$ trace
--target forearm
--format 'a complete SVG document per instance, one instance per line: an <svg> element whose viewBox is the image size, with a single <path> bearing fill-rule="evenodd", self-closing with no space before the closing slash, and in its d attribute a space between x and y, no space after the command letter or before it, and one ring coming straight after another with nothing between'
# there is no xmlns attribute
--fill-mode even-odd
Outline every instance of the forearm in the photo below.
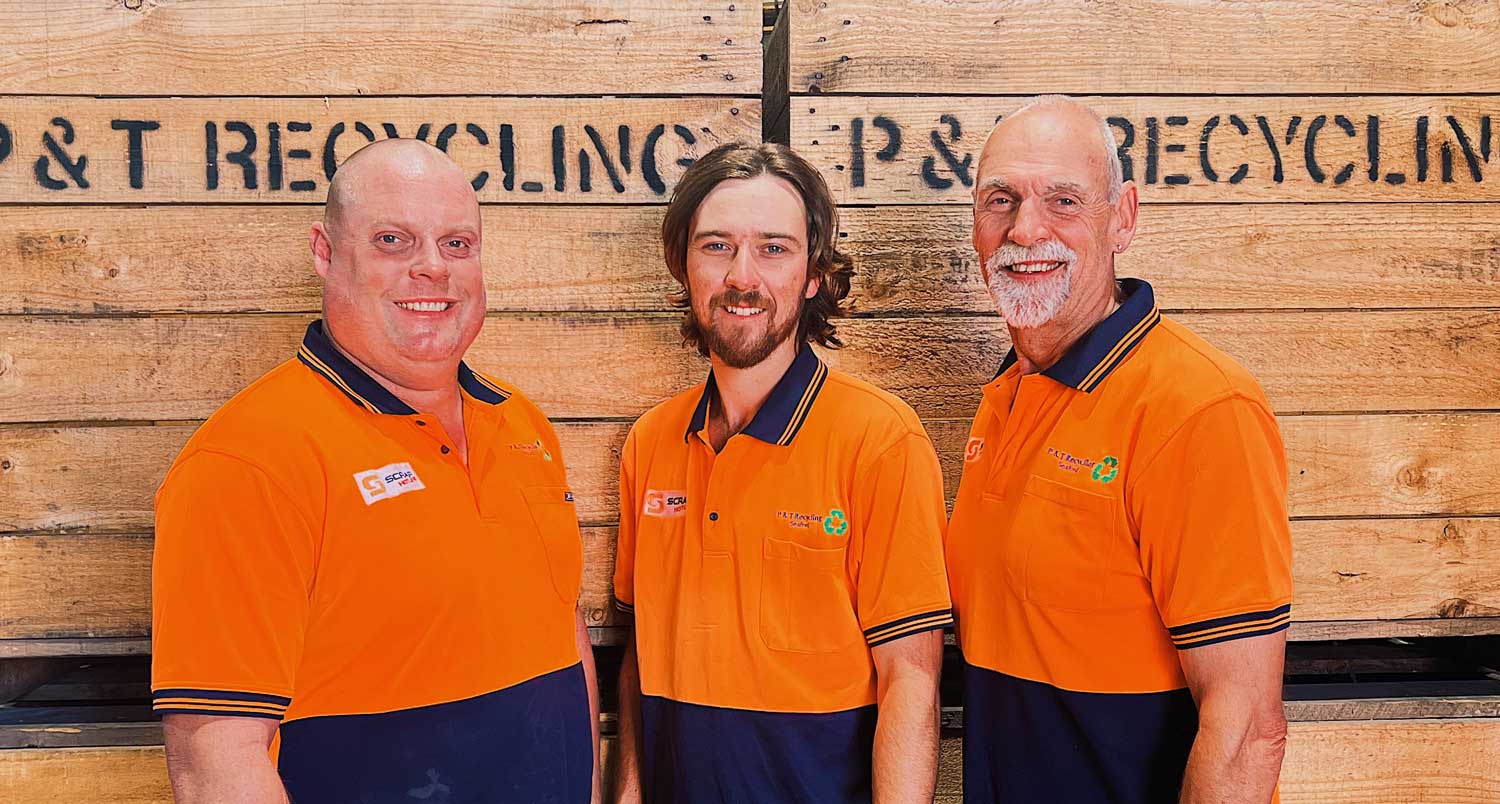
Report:
<svg viewBox="0 0 1500 804"><path fill-rule="evenodd" d="M576 634L578 651L585 675L591 728L592 752L594 763L591 802L598 804L602 801L601 795L600 738L600 707L598 681L592 646L583 612L580 610L577 615Z"/></svg>
<svg viewBox="0 0 1500 804"><path fill-rule="evenodd" d="M1201 724L1188 760L1180 802L1184 804L1266 804L1270 802L1278 781L1285 747L1285 721L1278 718L1275 722L1258 726L1252 723L1219 725L1209 722Z"/></svg>
<svg viewBox="0 0 1500 804"><path fill-rule="evenodd" d="M873 787L875 804L908 804L931 801L934 794L939 732L937 678L917 673L902 673L887 684L879 701L873 758Z"/></svg>
<svg viewBox="0 0 1500 804"><path fill-rule="evenodd" d="M287 794L265 744L255 739L245 740L224 735L222 725L210 724L169 724L165 727L167 768L176 804L288 804Z"/></svg>
<svg viewBox="0 0 1500 804"><path fill-rule="evenodd" d="M633 637L629 643L619 672L617 738L614 760L613 788L611 800L615 804L638 804L641 800L640 770L641 740L641 692L635 647Z"/></svg>

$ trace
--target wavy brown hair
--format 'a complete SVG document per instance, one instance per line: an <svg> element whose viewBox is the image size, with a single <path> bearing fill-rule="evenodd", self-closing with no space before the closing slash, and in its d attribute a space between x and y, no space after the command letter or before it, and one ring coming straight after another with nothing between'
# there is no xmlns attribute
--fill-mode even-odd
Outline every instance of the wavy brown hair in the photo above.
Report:
<svg viewBox="0 0 1500 804"><path fill-rule="evenodd" d="M670 274L681 286L669 297L674 306L685 309L681 330L684 341L708 356L707 341L691 310L691 298L687 274L687 253L694 215L705 198L721 182L733 179L749 179L768 174L788 182L798 192L807 213L808 279L819 279L819 291L805 303L797 332L799 342L814 341L825 347L838 348L843 346L830 319L846 314L840 303L848 296L853 269L853 259L838 251L838 210L831 193L818 170L784 144L768 143L753 145L737 142L717 147L693 163L677 183L662 225L664 256Z"/></svg>

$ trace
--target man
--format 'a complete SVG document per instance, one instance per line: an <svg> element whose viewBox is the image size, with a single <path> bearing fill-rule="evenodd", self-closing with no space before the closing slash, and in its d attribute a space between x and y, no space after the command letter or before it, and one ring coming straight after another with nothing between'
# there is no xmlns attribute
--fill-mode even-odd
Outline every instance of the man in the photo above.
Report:
<svg viewBox="0 0 1500 804"><path fill-rule="evenodd" d="M164 720L169 774L179 804L397 802L581 804L595 788L597 702L588 636L577 610L582 562L579 530L557 440L543 413L511 387L471 371L460 359L483 325L486 308L478 201L464 174L443 153L421 142L393 140L369 145L346 161L332 181L324 220L310 231L314 265L324 284L323 319L309 326L299 352L222 407L188 442L158 493L154 577L153 704ZM279 735L278 760L267 753Z"/></svg>
<svg viewBox="0 0 1500 804"><path fill-rule="evenodd" d="M1292 588L1283 447L1271 409L1253 378L1233 361L1158 311L1149 284L1114 277L1114 255L1129 247L1137 222L1137 188L1123 181L1111 130L1098 115L1076 102L1054 96L1037 100L999 123L982 151L976 182L973 239L991 295L1010 332L1013 348L984 394L966 449L964 472L949 531L947 555L965 667L965 800L976 803L1263 803L1273 799L1284 743L1281 679Z"/></svg>
<svg viewBox="0 0 1500 804"><path fill-rule="evenodd" d="M662 225L665 257L686 309L681 331L712 363L708 381L646 412L631 429L621 457L621 511L615 591L621 611L634 613L634 632L622 672L619 799L657 804L828 804L931 800L934 787L941 630L952 618L940 551L944 516L940 467L915 413L893 396L823 365L808 342L840 346L831 318L849 289L850 261L837 251L837 208L817 171L782 145L733 145L716 148L688 169L676 189Z"/></svg>

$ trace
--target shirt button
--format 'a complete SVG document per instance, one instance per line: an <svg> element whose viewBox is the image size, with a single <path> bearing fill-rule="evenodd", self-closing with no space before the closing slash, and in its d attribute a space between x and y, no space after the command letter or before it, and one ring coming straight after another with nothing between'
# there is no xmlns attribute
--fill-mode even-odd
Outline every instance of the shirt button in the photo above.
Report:
<svg viewBox="0 0 1500 804"><path fill-rule="evenodd" d="M441 453L446 455L450 453L451 449L447 445L443 445L441 448Z"/></svg>
<svg viewBox="0 0 1500 804"><path fill-rule="evenodd" d="M417 421L415 423L419 426L426 426L426 422L422 420L415 420Z"/></svg>
<svg viewBox="0 0 1500 804"><path fill-rule="evenodd" d="M710 521L716 521L720 518L717 512L710 512L709 517Z"/></svg>

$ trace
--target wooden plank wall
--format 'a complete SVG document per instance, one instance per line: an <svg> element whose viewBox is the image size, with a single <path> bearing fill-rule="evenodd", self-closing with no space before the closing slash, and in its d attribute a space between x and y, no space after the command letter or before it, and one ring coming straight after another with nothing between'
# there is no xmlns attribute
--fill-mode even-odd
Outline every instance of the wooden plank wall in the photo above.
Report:
<svg viewBox="0 0 1500 804"><path fill-rule="evenodd" d="M320 300L305 241L336 164L367 141L390 136L421 137L443 148L470 172L484 207L491 316L471 363L515 382L560 419L589 523L591 617L606 625L615 455L628 418L696 379L704 366L676 344L657 236L662 206L687 163L720 142L761 138L762 8L744 0L448 3L421 15L396 0L145 3L21 0L0 10L9 42L0 54L0 567L0 657L132 653L148 650L151 498L168 464L199 422L253 378L289 357Z"/></svg>
<svg viewBox="0 0 1500 804"><path fill-rule="evenodd" d="M846 245L858 258L857 338L886 327L895 344L931 343L892 380L916 399L942 442L975 407L974 386L991 375L1005 346L1004 327L993 318L969 239L971 192L980 148L994 122L1030 95L1058 92L1084 96L1114 127L1127 176L1139 184L1144 205L1137 242L1119 259L1119 273L1151 280L1162 308L1245 364L1259 377L1279 415L1289 454L1296 578L1293 638L1490 633L1500 629L1500 486L1472 477L1500 445L1500 168L1493 122L1500 117L1500 57L1490 45L1500 33L1500 13L1494 5L1358 0L1246 4L1148 0L1105 4L1068 0L911 0L898 12L876 0L790 0L784 24L790 144L820 165L845 207ZM865 368L865 356L854 352L839 361Z"/></svg>

